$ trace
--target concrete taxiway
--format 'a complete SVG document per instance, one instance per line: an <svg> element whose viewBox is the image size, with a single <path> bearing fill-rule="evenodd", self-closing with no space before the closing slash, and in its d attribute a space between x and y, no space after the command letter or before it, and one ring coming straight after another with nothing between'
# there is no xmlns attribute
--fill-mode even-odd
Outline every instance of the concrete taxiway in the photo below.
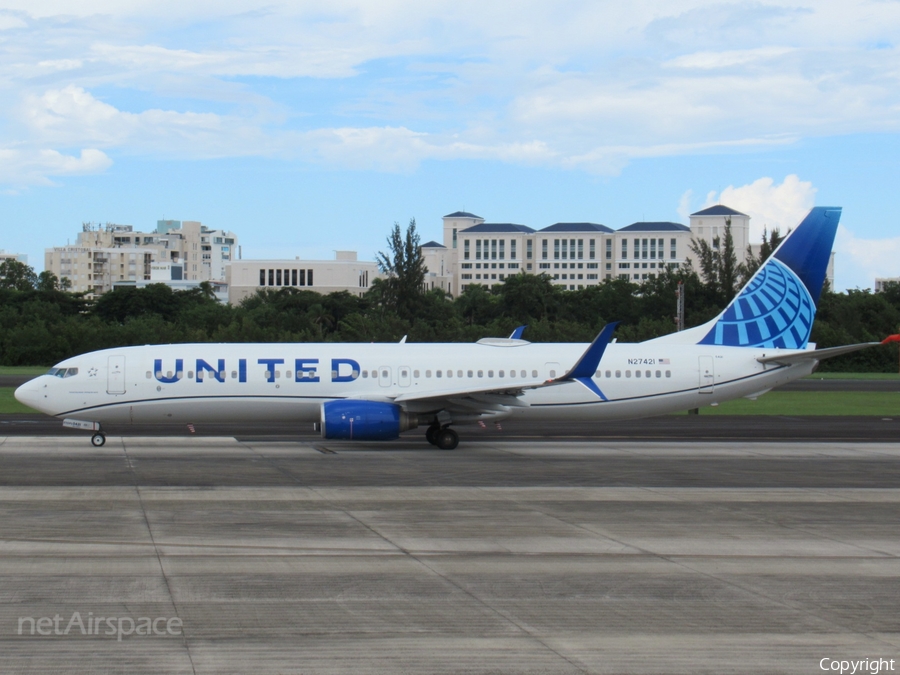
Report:
<svg viewBox="0 0 900 675"><path fill-rule="evenodd" d="M447 453L408 442L355 445L314 440L110 437L105 448L92 448L84 437L0 437L0 672L215 673L576 673L819 672L820 659L900 659L900 443L719 442L480 439ZM134 635L83 634L77 626L60 635L76 612L83 623L98 617L138 621L141 617L175 619L176 633ZM49 632L31 634L29 618Z"/></svg>

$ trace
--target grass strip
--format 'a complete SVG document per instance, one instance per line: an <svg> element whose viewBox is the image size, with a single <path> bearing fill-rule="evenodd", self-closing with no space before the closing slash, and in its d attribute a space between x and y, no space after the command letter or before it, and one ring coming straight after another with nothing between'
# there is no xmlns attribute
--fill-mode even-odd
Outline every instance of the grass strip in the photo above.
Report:
<svg viewBox="0 0 900 675"><path fill-rule="evenodd" d="M717 406L700 408L700 415L713 415L826 416L870 416L889 417L900 416L900 392L780 392L776 391L765 394L754 401L743 398L722 403Z"/></svg>
<svg viewBox="0 0 900 675"><path fill-rule="evenodd" d="M17 366L13 367L7 366L0 366L0 375L10 375L37 376L46 373L49 369L49 367L43 366Z"/></svg>
<svg viewBox="0 0 900 675"><path fill-rule="evenodd" d="M837 372L817 372L802 379L806 380L900 380L900 374L896 373L865 372L861 373Z"/></svg>
<svg viewBox="0 0 900 675"><path fill-rule="evenodd" d="M36 413L39 412L18 402L14 397L14 393L15 389L10 387L0 387L0 414Z"/></svg>

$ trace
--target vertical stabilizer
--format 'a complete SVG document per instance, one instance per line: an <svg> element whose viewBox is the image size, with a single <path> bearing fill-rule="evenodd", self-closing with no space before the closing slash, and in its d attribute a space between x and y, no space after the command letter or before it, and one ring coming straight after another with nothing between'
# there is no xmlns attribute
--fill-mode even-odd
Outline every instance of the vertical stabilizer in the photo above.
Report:
<svg viewBox="0 0 900 675"><path fill-rule="evenodd" d="M821 293L841 212L840 207L815 207L787 237L720 315L708 323L686 331L659 338L661 342L672 342L732 346L802 349L806 347L811 332L817 304Z"/></svg>

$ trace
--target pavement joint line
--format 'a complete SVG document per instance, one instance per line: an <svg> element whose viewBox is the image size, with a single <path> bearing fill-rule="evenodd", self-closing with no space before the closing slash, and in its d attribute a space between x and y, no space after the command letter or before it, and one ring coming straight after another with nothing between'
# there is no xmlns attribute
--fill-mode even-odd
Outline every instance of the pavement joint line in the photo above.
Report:
<svg viewBox="0 0 900 675"><path fill-rule="evenodd" d="M880 551L871 547L840 540L834 537L818 532L791 525L787 523L760 515L739 511L732 506L735 502L716 502L711 504L714 510L717 509L732 514L738 514L745 518L749 518L757 522L776 527L793 532L799 532L809 536L847 546L888 558L897 558L898 556L885 551Z"/></svg>
<svg viewBox="0 0 900 675"><path fill-rule="evenodd" d="M661 553L661 557L683 568L688 569L703 576L715 579L719 582L740 590L751 595L756 594L760 597L776 604L803 613L803 607L784 599L775 597L757 588L748 588L732 578L726 579L714 573L698 569L686 560L679 560ZM750 513L741 512L740 515L765 524L775 526L793 532L799 532L871 553L876 553L873 549L855 544L849 543L815 532L810 532L801 528L793 527L784 523ZM887 644L892 644L873 636L867 631L855 631L850 627L831 618L831 615L826 613L826 617L811 614L807 612L806 615L830 627L836 627L847 633L864 636L869 639ZM713 509L733 514L738 512L730 505L735 502L709 502ZM878 556L866 556L866 559L892 560L898 557L887 553L879 552ZM824 608L820 603L810 600L811 604L821 612Z"/></svg>
<svg viewBox="0 0 900 675"><path fill-rule="evenodd" d="M452 586L486 609L521 631L522 635L535 642L581 672L590 673L589 669L582 665L578 664L549 645L547 641L536 635L514 619L476 595L449 577L436 570L420 558L412 551L392 540L374 526L362 520L350 510L321 494L316 487L310 487L313 492L320 495L324 502L337 509L404 555L417 563L423 568ZM277 470L281 471L297 482L296 476L276 466ZM259 454L254 448L247 446L252 453ZM270 459L260 454L266 461L271 463ZM512 551L506 549L508 554L513 555Z"/></svg>
<svg viewBox="0 0 900 675"><path fill-rule="evenodd" d="M154 551L158 566L176 617L181 618L172 590L170 581L164 567L160 550L156 543L152 528L141 493L141 488L132 458L128 454L125 438L120 439L123 454L134 480L134 488ZM181 641L190 664L193 675L198 675L187 639L187 635L182 619Z"/></svg>

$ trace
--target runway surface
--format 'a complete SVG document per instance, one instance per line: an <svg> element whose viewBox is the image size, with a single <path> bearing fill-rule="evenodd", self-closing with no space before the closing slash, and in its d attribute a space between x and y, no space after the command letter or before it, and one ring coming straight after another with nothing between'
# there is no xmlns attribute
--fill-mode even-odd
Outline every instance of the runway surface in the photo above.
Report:
<svg viewBox="0 0 900 675"><path fill-rule="evenodd" d="M686 442L482 437L447 453L410 441L355 445L310 439L178 437L110 437L105 448L92 448L84 438L0 435L0 672L185 673L578 673L819 672L820 659L900 658L900 444L881 442ZM106 635L109 616L117 629L143 617L163 619L161 635ZM101 634L61 633L76 614L85 623L104 616ZM29 618L49 635L30 634Z"/></svg>
<svg viewBox="0 0 900 675"><path fill-rule="evenodd" d="M475 441L511 441L530 442L536 440L555 439L561 442L573 440L675 440L716 441L720 440L823 441L887 442L900 441L900 409L897 416L886 418L871 416L757 416L675 415L629 421L536 423L517 419L502 422L499 429L493 423L481 428L475 425L457 427L463 445ZM112 425L103 428L111 434L128 436L233 437L245 439L291 440L313 443L323 440L308 424L241 424L193 425L193 432L185 425ZM40 414L0 415L0 436L57 436L75 438L88 442L90 432L65 428L59 419ZM404 433L400 443L425 449L424 427Z"/></svg>

